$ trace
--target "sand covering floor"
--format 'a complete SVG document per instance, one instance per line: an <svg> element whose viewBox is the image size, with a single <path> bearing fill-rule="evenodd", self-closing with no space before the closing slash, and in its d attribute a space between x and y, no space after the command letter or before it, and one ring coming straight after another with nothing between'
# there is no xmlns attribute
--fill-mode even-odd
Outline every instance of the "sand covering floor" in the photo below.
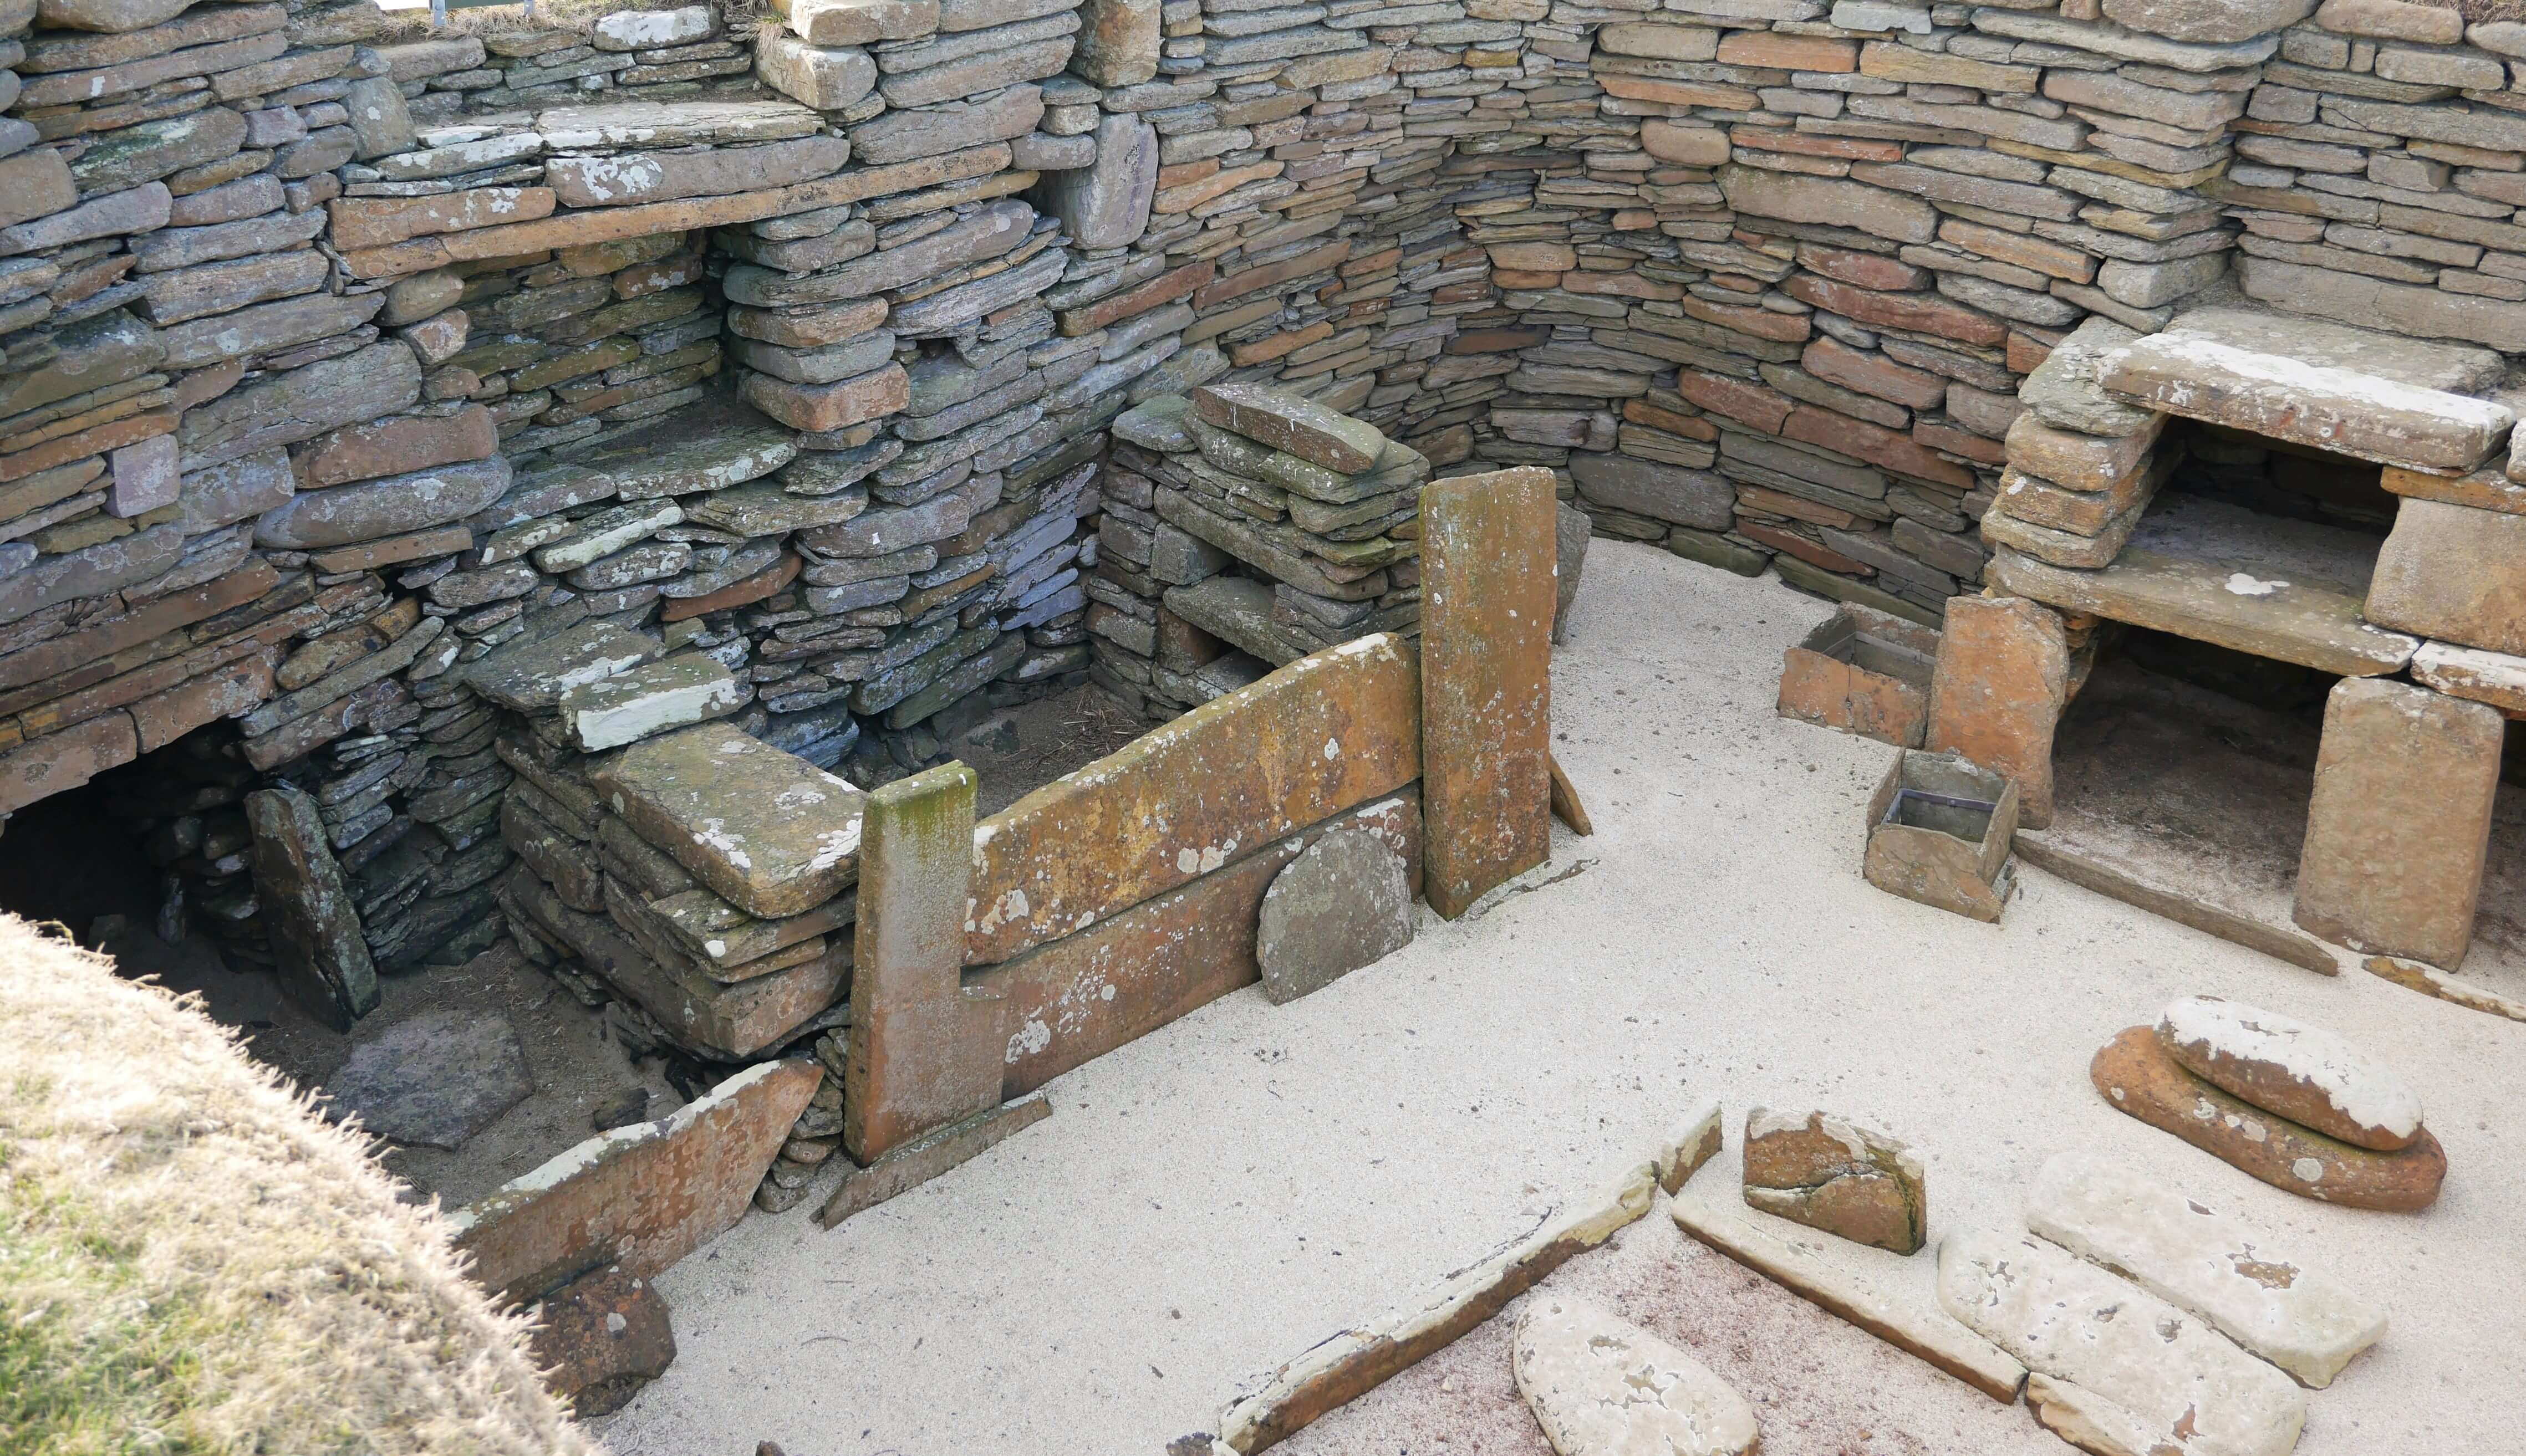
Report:
<svg viewBox="0 0 2526 1456"><path fill-rule="evenodd" d="M1993 929L1879 893L1859 878L1864 805L1894 750L1773 716L1781 654L1830 610L1770 580L1743 580L1650 549L1598 540L1555 673L1555 743L1599 830L1555 850L1587 871L1452 926L1424 914L1420 940L1389 960L1285 1008L1246 988L1050 1084L1055 1116L955 1172L828 1233L796 1213L754 1218L659 1280L675 1309L680 1362L601 1430L626 1456L740 1456L768 1437L795 1456L1157 1452L1170 1437L1209 1428L1237 1382L1430 1284L1648 1156L1699 1096L1725 1100L1730 1149L1692 1185L1704 1198L1726 1194L1745 1107L1824 1105L1882 1125L1923 1151L1933 1232L2018 1218L2023 1190L2046 1155L2075 1147L2118 1157L2242 1215L2393 1310L2388 1338L2310 1401L2303 1456L2509 1449L2525 1326L2526 1029L2362 976L2323 979L2026 870L2003 925ZM2452 1166L2440 1203L2421 1216L2346 1211L2288 1196L2109 1108L2088 1084L2087 1061L2113 1033L2188 993L2219 993L2343 1030L2413 1082ZM1766 1452L2068 1451L2001 1407L1686 1244L1661 1204L1622 1241L1565 1270L1586 1288L1644 1261L1615 1306L1713 1359L1767 1415ZM1470 1448L1377 1423L1392 1400L1342 1415L1300 1449L1391 1456ZM1463 1350L1459 1388L1506 1389L1505 1337L1495 1325ZM1889 1267L1930 1300L1930 1253Z"/></svg>

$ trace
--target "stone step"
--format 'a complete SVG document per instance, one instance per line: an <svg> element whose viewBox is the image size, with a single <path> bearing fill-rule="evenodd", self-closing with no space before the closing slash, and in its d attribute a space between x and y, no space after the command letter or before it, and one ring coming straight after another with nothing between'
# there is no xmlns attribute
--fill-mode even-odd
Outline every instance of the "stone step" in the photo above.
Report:
<svg viewBox="0 0 2526 1456"><path fill-rule="evenodd" d="M2420 644L2419 638L2370 626L2362 616L2376 538L2345 529L2265 516L2225 504L2180 494L2161 498L2111 565L2094 572L2057 567L2002 547L1988 566L1985 578L1999 589L2046 603L2345 676L2380 676L2401 671Z"/></svg>
<svg viewBox="0 0 2526 1456"><path fill-rule="evenodd" d="M1164 599L1167 609L1198 628L1277 667L1305 655L1282 637L1273 623L1275 589L1270 583L1240 577L1217 576L1195 584L1168 589Z"/></svg>
<svg viewBox="0 0 2526 1456"><path fill-rule="evenodd" d="M2106 355L2097 366L2104 392L2115 400L2396 466L2435 473L2471 471L2506 443L2517 417L2509 407L2455 391L2490 387L2500 378L2501 359L2490 351L2424 343L2329 325L2239 310L2202 310L2176 320L2167 329Z"/></svg>
<svg viewBox="0 0 2526 1456"><path fill-rule="evenodd" d="M849 887L857 878L861 810L867 796L851 784L724 724L709 724L638 742L597 774L596 791L640 837L675 857L695 878L754 917L778 919L803 914Z"/></svg>
<svg viewBox="0 0 2526 1456"><path fill-rule="evenodd" d="M2323 1388L2352 1358L2387 1332L2387 1312L2273 1245L2250 1229L2185 1194L2100 1158L2066 1152L2045 1163L2029 1195L2027 1219L2031 1231L2099 1266L2118 1271L2151 1292L2198 1315L2250 1352L2274 1364L2307 1386Z"/></svg>

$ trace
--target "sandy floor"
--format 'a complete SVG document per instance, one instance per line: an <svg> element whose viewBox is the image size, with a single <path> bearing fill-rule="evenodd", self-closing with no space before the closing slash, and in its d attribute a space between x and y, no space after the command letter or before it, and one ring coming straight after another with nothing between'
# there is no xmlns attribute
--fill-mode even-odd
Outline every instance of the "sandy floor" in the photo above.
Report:
<svg viewBox="0 0 2526 1456"><path fill-rule="evenodd" d="M659 1280L674 1305L682 1360L603 1430L626 1456L739 1456L767 1437L796 1456L1147 1452L1213 1422L1238 1381L1421 1287L1647 1155L1696 1095L1724 1098L1733 1126L1748 1104L1825 1105L1873 1120L1921 1147L1930 1170L1933 1230L2016 1218L2019 1191L2050 1151L2101 1149L2240 1212L2394 1308L2395 1333L2311 1403L2304 1454L2492 1450L2512 1446L2519 1349L2526 1348L2526 1136L2511 1113L2526 1097L2526 1029L2360 976L2329 980L2029 872L2002 927L1985 927L1880 894L1859 879L1862 808L1892 750L1772 716L1781 651L1827 613L1822 603L1646 550L1598 541L1556 675L1557 752L1593 811L1598 835L1558 847L1599 861L1586 873L1452 926L1426 917L1416 945L1287 1008L1246 989L1051 1084L1054 1117L958 1171L827 1233L795 1214L752 1220ZM2419 1217L2344 1211L2289 1197L2110 1109L2088 1086L2086 1061L2113 1033L2192 992L2218 992L2347 1030L2415 1082L2454 1170L2439 1206ZM1685 1272L1640 1280L1622 1307L1687 1343L1703 1330L1747 1391L1775 1396L1767 1451L1906 1451L1899 1431L1945 1452L2068 1449L1946 1379L1812 1317L1683 1243L1661 1208L1603 1258L1676 1262ZM1312 1449L1401 1456L1440 1450L1363 1424L1357 1438ZM1717 1197L1733 1174L1722 1159L1693 1187ZM1928 1298L1927 1254L1898 1265Z"/></svg>

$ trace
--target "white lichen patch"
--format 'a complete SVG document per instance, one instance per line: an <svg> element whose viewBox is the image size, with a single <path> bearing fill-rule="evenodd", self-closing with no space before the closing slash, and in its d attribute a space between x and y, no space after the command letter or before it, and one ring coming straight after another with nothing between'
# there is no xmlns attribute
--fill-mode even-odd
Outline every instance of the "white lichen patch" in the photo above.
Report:
<svg viewBox="0 0 2526 1456"><path fill-rule="evenodd" d="M2224 584L2226 590L2234 595L2253 597L2267 596L2291 584L2284 579L2262 580L2243 572L2230 574Z"/></svg>

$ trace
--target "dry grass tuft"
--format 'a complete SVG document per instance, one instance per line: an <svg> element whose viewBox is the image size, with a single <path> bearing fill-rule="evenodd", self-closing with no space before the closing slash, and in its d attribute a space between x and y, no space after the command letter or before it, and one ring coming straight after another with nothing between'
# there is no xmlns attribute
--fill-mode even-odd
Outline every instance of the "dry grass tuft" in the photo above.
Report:
<svg viewBox="0 0 2526 1456"><path fill-rule="evenodd" d="M596 1456L601 1452L542 1387L524 1349L522 1320L498 1315L459 1273L436 1210L403 1205L360 1138L316 1118L303 1097L246 1059L229 1034L164 990L116 978L107 960L0 915L0 1451L62 1456L136 1453L399 1453Z"/></svg>
<svg viewBox="0 0 2526 1456"><path fill-rule="evenodd" d="M2467 23L2509 22L2526 20L2526 0L2412 0L2427 7L2458 10Z"/></svg>

